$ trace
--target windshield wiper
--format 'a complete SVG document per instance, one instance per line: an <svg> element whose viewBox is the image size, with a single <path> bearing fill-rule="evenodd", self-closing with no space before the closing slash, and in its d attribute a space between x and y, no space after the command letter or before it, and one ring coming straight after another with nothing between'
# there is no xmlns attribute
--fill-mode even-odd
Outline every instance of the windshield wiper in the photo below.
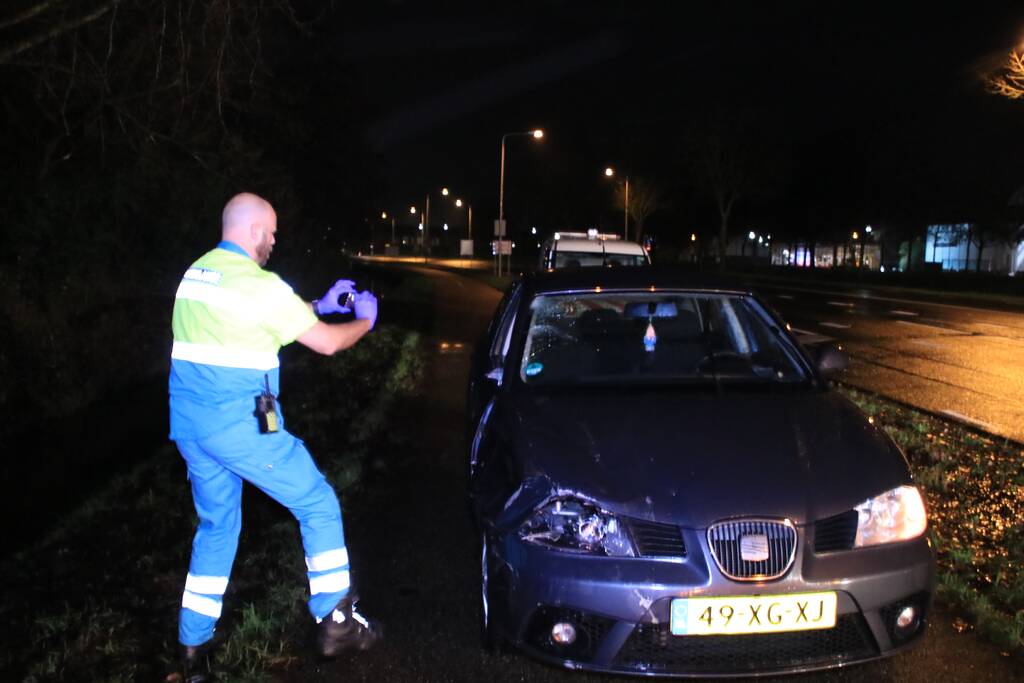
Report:
<svg viewBox="0 0 1024 683"><path fill-rule="evenodd" d="M700 386L712 386L712 382L702 375L665 375L649 376L630 374L620 375L611 375L562 379L548 382L532 383L528 386L541 387L611 386L628 387L670 386L677 385Z"/></svg>

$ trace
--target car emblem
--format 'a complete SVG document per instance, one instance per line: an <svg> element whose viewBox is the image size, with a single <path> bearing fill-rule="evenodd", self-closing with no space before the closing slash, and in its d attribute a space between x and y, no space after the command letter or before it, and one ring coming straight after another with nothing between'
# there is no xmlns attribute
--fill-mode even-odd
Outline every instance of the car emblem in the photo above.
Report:
<svg viewBox="0 0 1024 683"><path fill-rule="evenodd" d="M740 537L740 553L742 561L755 562L759 562L769 560L769 547L767 535L761 534L747 534Z"/></svg>

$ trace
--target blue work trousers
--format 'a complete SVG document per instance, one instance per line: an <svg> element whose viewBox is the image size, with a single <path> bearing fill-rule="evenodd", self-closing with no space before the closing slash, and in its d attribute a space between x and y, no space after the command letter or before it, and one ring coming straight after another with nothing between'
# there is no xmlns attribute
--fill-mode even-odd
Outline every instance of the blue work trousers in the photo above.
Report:
<svg viewBox="0 0 1024 683"><path fill-rule="evenodd" d="M175 443L186 462L199 524L195 535L179 620L179 640L183 645L197 646L212 638L236 552L241 525L242 481L248 481L288 508L300 524L311 594L308 604L311 614L318 619L330 614L340 599L347 595L350 587L349 559L345 543L340 507L334 490L317 468L303 442L284 430L273 434L260 434L255 419L244 421L206 438L192 441L179 440Z"/></svg>

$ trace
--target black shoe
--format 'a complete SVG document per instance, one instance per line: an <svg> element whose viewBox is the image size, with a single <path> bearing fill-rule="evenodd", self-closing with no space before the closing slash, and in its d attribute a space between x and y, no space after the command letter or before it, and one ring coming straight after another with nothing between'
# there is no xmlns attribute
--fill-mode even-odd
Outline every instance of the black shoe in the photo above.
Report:
<svg viewBox="0 0 1024 683"><path fill-rule="evenodd" d="M181 645L180 650L181 659L183 670L183 683L211 683L214 679L209 663L212 640L197 646L189 646Z"/></svg>
<svg viewBox="0 0 1024 683"><path fill-rule="evenodd" d="M341 600L331 614L327 616L317 625L317 649L322 657L332 658L349 651L366 651L382 640L384 631L379 623L369 621L359 614L355 607L355 599L346 597Z"/></svg>

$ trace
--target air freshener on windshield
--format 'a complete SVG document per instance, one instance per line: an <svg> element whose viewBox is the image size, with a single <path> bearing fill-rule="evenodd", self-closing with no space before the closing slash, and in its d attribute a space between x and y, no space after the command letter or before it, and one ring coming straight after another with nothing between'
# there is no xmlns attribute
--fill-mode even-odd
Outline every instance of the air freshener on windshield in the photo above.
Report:
<svg viewBox="0 0 1024 683"><path fill-rule="evenodd" d="M657 342L657 335L650 319L643 339L644 347L646 352L654 352Z"/></svg>

